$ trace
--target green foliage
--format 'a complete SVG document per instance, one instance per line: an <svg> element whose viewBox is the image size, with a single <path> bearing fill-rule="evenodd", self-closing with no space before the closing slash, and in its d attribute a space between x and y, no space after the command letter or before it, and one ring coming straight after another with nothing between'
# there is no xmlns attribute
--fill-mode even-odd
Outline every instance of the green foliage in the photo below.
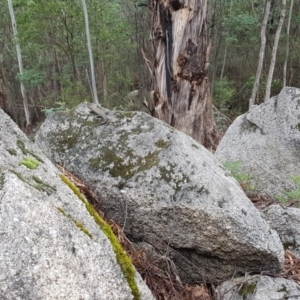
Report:
<svg viewBox="0 0 300 300"><path fill-rule="evenodd" d="M260 83L259 88L257 94L257 100L255 104L260 104L263 102L264 102L265 95L265 91L267 80L267 76L266 74L262 74L260 79ZM251 94L255 78L256 77L252 76L250 77L249 77L245 85L245 89L246 93L250 95ZM272 82L271 87L272 91L276 93L274 94L278 94L280 92L281 88L281 81L278 79L274 79Z"/></svg>
<svg viewBox="0 0 300 300"><path fill-rule="evenodd" d="M89 100L85 88L81 82L77 81L74 83L70 81L68 81L65 85L61 92L60 103L64 106L70 107L71 108L85 101L88 102ZM59 102L56 102L56 104L59 104Z"/></svg>
<svg viewBox="0 0 300 300"><path fill-rule="evenodd" d="M285 192L285 195L276 197L277 199L278 200L284 204L286 204L292 201L300 202L300 176L295 176L290 179L296 184L297 188L294 190Z"/></svg>
<svg viewBox="0 0 300 300"><path fill-rule="evenodd" d="M241 46L241 43L248 43L251 38L253 42L259 40L253 33L260 24L256 18L253 14L245 13L241 13L236 15L230 16L224 19L223 23L223 27L227 30L224 35L225 35L225 39L226 43L231 43L231 44L235 43L237 47Z"/></svg>
<svg viewBox="0 0 300 300"><path fill-rule="evenodd" d="M236 92L233 86L233 83L229 81L228 80L225 76L224 78L217 81L216 82L214 88L214 103L220 108L226 108L230 103L230 101L234 96Z"/></svg>
<svg viewBox="0 0 300 300"><path fill-rule="evenodd" d="M21 81L30 91L34 91L34 98L38 95L42 102L40 106L49 107L55 107L53 103L59 99L69 107L72 107L91 98L90 85L89 58L86 43L84 18L81 1L74 1L54 0L50 1L40 0L18 0L13 2L18 28L18 38L21 48L24 67L24 73L20 75L14 74L13 80ZM111 104L106 102L111 108L122 104L124 97L131 89L134 74L136 55L136 44L133 39L134 33L132 18L132 11L134 4L130 1L114 1L92 0L87 2L87 6L90 23L90 29L94 58L94 65L96 73L97 87L100 100L104 89L108 91L109 101L115 101ZM11 57L3 56L4 61L11 61ZM15 53L12 42L9 51ZM0 27L0 41L7 33L1 35ZM2 24L3 28L8 27L7 24ZM9 69L18 70L14 66ZM105 84L103 80L104 75L106 77ZM7 41L4 48L7 49Z"/></svg>
<svg viewBox="0 0 300 300"><path fill-rule="evenodd" d="M85 27L81 1L61 0L13 0L24 67L24 73L19 76L14 40L11 33L11 23L8 12L7 1L3 1L0 10L0 41L1 57L0 83L7 98L8 108L15 108L12 115L21 114L19 122L21 125L23 116L22 109L22 98L20 94L19 81L23 82L35 106L30 110L37 115L31 119L41 119L40 107L54 108L57 100L65 103L70 108L91 98L88 50L86 46ZM148 38L151 19L150 10L142 6L136 6L142 1L134 0L89 0L87 2L98 94L101 103L111 109L141 109L141 98L131 102L126 97L129 91L137 89L150 89L150 76L140 51L144 50L148 59L154 62L152 55L151 42ZM209 78L214 85L215 104L221 112L235 116L247 110L253 84L253 77L256 71L260 42L260 29L264 11L264 1L255 0L251 1L226 1L212 0L208 2L211 11L209 25L212 44L210 56ZM282 86L282 67L285 56L286 41L290 40L290 52L288 64L288 85L293 86L300 86L299 55L300 40L299 36L300 12L300 4L295 2L289 40L284 31L280 40L272 88L272 95L277 94ZM281 6L279 1L275 1L270 16L267 31L266 59L263 66L261 82L258 98L259 104L264 98L265 79L268 73L273 41ZM108 93L108 98L103 101L104 91ZM220 80L221 74L224 79Z"/></svg>
<svg viewBox="0 0 300 300"><path fill-rule="evenodd" d="M242 163L243 162L239 160L237 161L228 161L223 163L224 168L228 170L233 177L241 184L245 184L247 188L247 190L251 190L255 189L250 185L251 176L248 174L242 173L240 172L240 168Z"/></svg>
<svg viewBox="0 0 300 300"><path fill-rule="evenodd" d="M22 76L21 74L17 74L17 79L22 82L25 86L31 88L36 87L44 82L45 78L40 70L24 70Z"/></svg>
<svg viewBox="0 0 300 300"><path fill-rule="evenodd" d="M55 104L59 107L51 108L46 108L42 110L45 114L47 116L55 112L60 111L65 111L67 110L66 103L62 102L55 102Z"/></svg>

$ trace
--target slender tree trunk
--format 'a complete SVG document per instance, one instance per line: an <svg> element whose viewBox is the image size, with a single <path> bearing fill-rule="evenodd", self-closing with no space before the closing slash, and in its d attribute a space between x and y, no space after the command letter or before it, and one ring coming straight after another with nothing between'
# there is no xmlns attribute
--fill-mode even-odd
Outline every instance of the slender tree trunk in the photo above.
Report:
<svg viewBox="0 0 300 300"><path fill-rule="evenodd" d="M293 8L294 0L291 0L289 12L288 22L287 27L287 34L286 51L286 55L283 70L283 87L287 86L286 85L287 69L287 64L289 53L289 45L290 37L289 38L290 31L290 27L292 14Z"/></svg>
<svg viewBox="0 0 300 300"><path fill-rule="evenodd" d="M224 73L226 63L227 55L228 44L226 43L224 54L223 62L220 78L222 81ZM229 18L231 18L232 8L232 0L230 1L230 5Z"/></svg>
<svg viewBox="0 0 300 300"><path fill-rule="evenodd" d="M6 110L6 98L4 93L4 89L0 81L0 108L2 108L5 112Z"/></svg>
<svg viewBox="0 0 300 300"><path fill-rule="evenodd" d="M218 63L220 54L221 46L223 38L221 34L222 29L221 31L222 14L218 12L223 10L221 9L218 10L219 7L217 5L218 0L215 0L212 8L212 2L210 2L211 8L210 8L212 15L209 21L212 25L211 27L211 31L209 35L211 37L212 43L212 47L214 50L213 64L210 64L211 72L211 96L213 100L213 94L217 75L218 67Z"/></svg>
<svg viewBox="0 0 300 300"><path fill-rule="evenodd" d="M208 148L215 148L217 143L218 135L214 119L213 112L208 75L209 48L207 26L207 0L187 0L183 1L161 0L151 0L150 4L153 14L152 35L155 54L154 69L154 101L155 105L154 116L160 119L191 136L196 140Z"/></svg>
<svg viewBox="0 0 300 300"><path fill-rule="evenodd" d="M97 93L96 83L94 67L93 55L92 50L90 37L89 26L88 14L85 0L82 0L82 4L83 8L85 21L86 33L87 43L89 54L90 62L91 78L91 82L93 94L93 101L95 104L99 104Z"/></svg>
<svg viewBox="0 0 300 300"><path fill-rule="evenodd" d="M20 75L23 75L23 65L21 53L21 49L19 43L17 39L17 35L18 35L16 22L13 8L12 4L12 0L8 0L8 4L12 25L14 37L15 37L16 49L18 60L19 69ZM26 121L26 127L28 131L30 131L31 121L30 113L28 104L28 100L26 92L24 85L21 80L20 85L24 108L25 115Z"/></svg>
<svg viewBox="0 0 300 300"><path fill-rule="evenodd" d="M259 59L257 69L256 75L252 91L251 97L249 101L249 110L253 104L254 105L260 81L261 73L263 65L266 43L266 29L267 25L268 17L270 13L271 0L267 0L266 3L264 17L262 22L261 33L261 46L259 55Z"/></svg>
<svg viewBox="0 0 300 300"><path fill-rule="evenodd" d="M103 61L102 60L101 65L103 77L103 101L106 105L107 108L108 106L108 91L107 80L107 76L105 68Z"/></svg>
<svg viewBox="0 0 300 300"><path fill-rule="evenodd" d="M264 102L265 101L267 101L270 97L271 87L273 76L276 60L276 55L278 47L279 40L282 27L285 16L286 8L286 0L282 0L282 6L280 18L275 36L274 44L273 46L271 60L269 72L266 85L265 98Z"/></svg>
<svg viewBox="0 0 300 300"><path fill-rule="evenodd" d="M5 69L3 65L3 56L4 55L0 54L1 72L2 77L0 81L0 106L5 112L6 110L6 98L5 91L4 87L8 85Z"/></svg>

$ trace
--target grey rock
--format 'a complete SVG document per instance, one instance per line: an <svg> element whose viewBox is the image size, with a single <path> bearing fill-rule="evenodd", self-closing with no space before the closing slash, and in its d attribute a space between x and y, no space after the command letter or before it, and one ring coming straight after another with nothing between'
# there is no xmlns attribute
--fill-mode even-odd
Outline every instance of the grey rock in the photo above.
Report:
<svg viewBox="0 0 300 300"><path fill-rule="evenodd" d="M0 299L92 299L134 299L131 290L118 264L110 242L87 211L82 201L60 180L58 171L50 161L18 128L16 124L0 109L0 246ZM143 299L153 299L151 293L137 273L136 277ZM22 164L27 156L27 162L34 162L36 168L31 169Z"/></svg>
<svg viewBox="0 0 300 300"><path fill-rule="evenodd" d="M283 249L277 234L272 231L246 196L234 178L224 171L215 157L203 147L186 135L143 113L137 112L108 112L109 123L103 126L93 126L93 117L89 115L86 105L81 105L67 114L55 114L48 117L36 136L36 144L47 153L54 162L64 165L67 169L86 182L100 198L100 205L107 215L123 226L126 234L135 242L148 242L165 256L175 261L177 269L184 281L188 282L229 278L234 273L265 270L276 273L280 270L283 262Z"/></svg>
<svg viewBox="0 0 300 300"><path fill-rule="evenodd" d="M274 229L278 234L285 249L290 251L296 256L300 257L300 209L292 207L285 207L278 205L272 205L262 211L262 214L272 229Z"/></svg>
<svg viewBox="0 0 300 300"><path fill-rule="evenodd" d="M251 178L250 183L260 195L271 198L282 196L287 192L297 188L292 178L299 175L300 163L300 123L299 119L300 115L300 89L288 87L281 90L279 95L270 99L266 102L260 105L254 107L247 113L237 118L229 128L220 143L215 154L221 161L241 161L240 172L244 174L248 174Z"/></svg>
<svg viewBox="0 0 300 300"><path fill-rule="evenodd" d="M275 300L292 299L300 299L300 286L294 281L282 278L274 278L266 276L257 275L255 276L250 276L246 277L238 278L222 283L218 288L218 300Z"/></svg>

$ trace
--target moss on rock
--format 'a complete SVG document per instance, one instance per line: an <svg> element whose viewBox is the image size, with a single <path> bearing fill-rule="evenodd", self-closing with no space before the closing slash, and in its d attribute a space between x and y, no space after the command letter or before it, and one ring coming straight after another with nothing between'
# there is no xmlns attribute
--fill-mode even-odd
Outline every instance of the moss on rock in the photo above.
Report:
<svg viewBox="0 0 300 300"><path fill-rule="evenodd" d="M127 281L129 286L131 289L133 296L135 300L139 300L141 296L137 285L135 281L135 270L130 259L122 247L116 236L114 234L110 226L106 223L89 203L85 197L81 194L79 190L74 184L69 181L67 177L62 174L60 176L61 180L65 183L84 204L86 208L95 221L110 241L116 255L117 262L119 264L123 274Z"/></svg>
<svg viewBox="0 0 300 300"><path fill-rule="evenodd" d="M168 148L170 144L165 141L162 139L161 139L157 141L156 140L155 145L159 148L163 148L161 149L165 148Z"/></svg>
<svg viewBox="0 0 300 300"><path fill-rule="evenodd" d="M150 152L145 156L136 158L133 152L129 150L125 153L126 159L124 159L116 154L113 150L107 149L97 158L90 158L89 162L92 168L96 169L100 168L104 171L108 171L112 177L117 177L119 176L124 179L127 180L133 177L137 173L151 168L154 166L158 165L159 161L159 151Z"/></svg>
<svg viewBox="0 0 300 300"><path fill-rule="evenodd" d="M257 283L243 283L243 284L239 291L239 296L240 294L243 298L243 300L246 300L249 294L254 294L254 293L256 290Z"/></svg>
<svg viewBox="0 0 300 300"><path fill-rule="evenodd" d="M23 165L30 169L36 169L40 164L40 162L34 158L29 157L25 157L19 164L19 165Z"/></svg>
<svg viewBox="0 0 300 300"><path fill-rule="evenodd" d="M92 239L93 237L92 235L84 225L80 222L75 219L70 215L66 213L64 209L60 207L56 208L65 216L71 220L73 221L73 222L78 228Z"/></svg>
<svg viewBox="0 0 300 300"><path fill-rule="evenodd" d="M52 194L55 190L56 192L56 187L50 185L41 180L39 177L35 176L32 177L32 179L26 179L19 173L12 170L10 171L14 174L22 181L36 189L43 192L46 192L48 196Z"/></svg>
<svg viewBox="0 0 300 300"><path fill-rule="evenodd" d="M3 187L5 182L5 175L2 171L0 174L0 191Z"/></svg>
<svg viewBox="0 0 300 300"><path fill-rule="evenodd" d="M10 154L11 155L16 156L17 155L17 151L15 149L9 148L11 149L7 149L7 150Z"/></svg>
<svg viewBox="0 0 300 300"><path fill-rule="evenodd" d="M32 151L27 149L26 148L24 142L21 140L17 140L17 145L20 149L24 155L26 155L30 154L32 156L37 160L42 163L43 163L43 160L36 154Z"/></svg>

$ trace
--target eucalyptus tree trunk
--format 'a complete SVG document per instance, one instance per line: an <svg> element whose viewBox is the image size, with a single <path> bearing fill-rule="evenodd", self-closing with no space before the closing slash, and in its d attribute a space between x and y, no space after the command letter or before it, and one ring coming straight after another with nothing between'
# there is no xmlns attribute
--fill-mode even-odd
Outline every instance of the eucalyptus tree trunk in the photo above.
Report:
<svg viewBox="0 0 300 300"><path fill-rule="evenodd" d="M150 0L150 6L152 13L152 40L154 48L154 64L153 68L154 80L154 116L172 126L182 131L191 136L207 148L214 149L217 143L218 135L214 118L208 76L208 66L210 47L208 42L207 21L207 0Z"/></svg>
<svg viewBox="0 0 300 300"><path fill-rule="evenodd" d="M19 70L20 75L23 75L23 64L22 60L21 49L19 44L17 35L18 35L16 22L12 3L12 0L8 0L8 6L12 24L13 32L15 40L17 56L18 60ZM30 131L31 121L29 108L28 104L28 100L25 87L21 80L20 82L21 94L22 94L24 110L25 113L26 125L27 130Z"/></svg>
<svg viewBox="0 0 300 300"><path fill-rule="evenodd" d="M276 60L276 55L278 47L279 40L282 27L285 16L286 8L286 0L282 0L282 6L281 13L278 25L275 36L274 44L273 46L271 60L270 67L267 80L266 87L265 96L265 100L263 101L267 101L270 97L271 86L272 82L273 76Z"/></svg>
<svg viewBox="0 0 300 300"><path fill-rule="evenodd" d="M249 110L253 104L254 105L260 81L261 73L262 70L265 53L266 39L266 30L268 18L270 13L271 1L272 0L267 0L266 3L263 21L262 20L261 33L261 46L259 55L259 59L257 69L256 75L252 91L251 97L249 101Z"/></svg>
<svg viewBox="0 0 300 300"><path fill-rule="evenodd" d="M89 53L90 65L91 75L91 79L92 91L93 101L95 104L99 104L97 93L95 76L94 65L92 49L90 37L89 26L88 14L85 0L82 0L82 4L84 13L85 22L86 32L87 44Z"/></svg>
<svg viewBox="0 0 300 300"><path fill-rule="evenodd" d="M107 76L106 69L104 65L104 64L103 60L101 63L102 67L103 81L102 80L103 90L103 104L104 102L107 108L108 106L108 89Z"/></svg>
<svg viewBox="0 0 300 300"><path fill-rule="evenodd" d="M287 34L286 49L286 53L284 65L283 70L283 87L287 86L286 85L286 80L287 74L286 76L287 70L287 64L289 53L289 46L290 36L289 38L290 32L290 27L292 14L293 8L294 0L291 0L290 5L288 21L287 28Z"/></svg>
<svg viewBox="0 0 300 300"><path fill-rule="evenodd" d="M221 72L220 79L222 80L223 78L225 67L227 55L228 43L226 43L224 54L223 63ZM232 0L230 1L230 5L229 18L231 18L232 8Z"/></svg>

